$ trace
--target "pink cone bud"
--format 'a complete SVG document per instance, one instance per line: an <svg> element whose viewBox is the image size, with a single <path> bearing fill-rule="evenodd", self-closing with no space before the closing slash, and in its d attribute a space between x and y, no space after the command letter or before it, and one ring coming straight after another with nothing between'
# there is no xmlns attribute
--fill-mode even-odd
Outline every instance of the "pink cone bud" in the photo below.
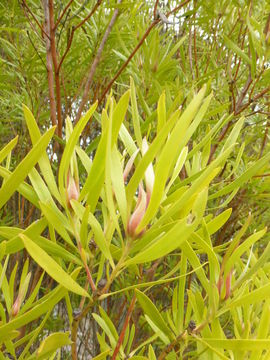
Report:
<svg viewBox="0 0 270 360"><path fill-rule="evenodd" d="M229 271L231 272L227 275L226 280L226 292L225 299L228 299L230 297L231 289L231 285L232 271Z"/></svg>
<svg viewBox="0 0 270 360"><path fill-rule="evenodd" d="M136 237L136 231L137 227L141 221L146 211L147 205L147 199L146 194L141 183L139 185L139 192L136 206L134 211L128 222L127 230L128 234L132 237ZM140 236L143 232L143 231L139 234Z"/></svg>
<svg viewBox="0 0 270 360"><path fill-rule="evenodd" d="M219 295L221 295L224 287L222 286L225 286L225 297L226 301L230 296L231 292L231 285L232 271L232 269L226 277L225 283L224 284L224 280L223 276L220 277L217 284ZM221 297L224 298L224 295Z"/></svg>
<svg viewBox="0 0 270 360"><path fill-rule="evenodd" d="M11 315L14 317L17 315L20 309L21 305L21 300L19 296L18 296L12 307L11 311Z"/></svg>
<svg viewBox="0 0 270 360"><path fill-rule="evenodd" d="M71 206L70 201L73 200L78 200L79 196L79 184L75 182L74 178L70 175L70 173L69 171L67 178L67 202L69 207Z"/></svg>

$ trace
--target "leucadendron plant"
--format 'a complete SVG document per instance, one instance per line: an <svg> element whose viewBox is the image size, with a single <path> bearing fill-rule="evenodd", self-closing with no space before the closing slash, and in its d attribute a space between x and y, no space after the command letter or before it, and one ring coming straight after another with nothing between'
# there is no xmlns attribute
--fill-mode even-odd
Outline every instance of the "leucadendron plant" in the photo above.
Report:
<svg viewBox="0 0 270 360"><path fill-rule="evenodd" d="M191 94L187 106L183 109L176 103L167 104L165 93L160 96L155 115L155 124L149 132L137 108L135 87L132 79L130 88L117 103L111 94L100 115L95 103L74 127L70 118L66 119L65 143L59 161L52 161L52 149L49 145L54 133L53 126L42 135L30 110L23 105L24 114L33 147L14 170L9 168L12 151L18 141L15 137L0 152L2 185L0 191L0 208L4 208L15 193L36 212L31 221L0 227L0 286L1 292L0 315L0 359L12 358L17 359L108 359L269 359L269 334L270 286L267 275L270 252L268 245L263 252L254 251L256 244L266 233L266 228L246 235L252 218L243 219L231 240L220 245L213 243L213 235L220 231L232 213L228 205L240 187L270 162L270 152L236 177L230 177L223 167L229 160L238 168L240 159L237 155L239 135L244 123L244 118L223 117L212 127L203 126L213 94L204 85L197 94ZM90 153L80 147L80 136L94 113L102 128L99 141ZM211 155L211 144L216 143L216 134L230 121L235 122L231 131L219 146L214 159ZM196 135L199 128L205 134L198 142ZM81 355L81 347L90 349L88 355ZM63 313L61 321L56 322L56 314Z"/></svg>

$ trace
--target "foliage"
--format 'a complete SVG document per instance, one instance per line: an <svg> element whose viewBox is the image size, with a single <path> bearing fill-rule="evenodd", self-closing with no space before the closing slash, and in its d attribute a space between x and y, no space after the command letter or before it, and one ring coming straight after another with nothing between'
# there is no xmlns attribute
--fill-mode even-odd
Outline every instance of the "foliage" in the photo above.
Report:
<svg viewBox="0 0 270 360"><path fill-rule="evenodd" d="M270 254L267 230L269 215L269 156L268 133L269 107L269 3L265 1L151 1L53 1L1 1L0 10L3 23L1 29L1 95L0 218L0 358L31 359L80 358L111 359L269 359L269 306L268 261Z"/></svg>

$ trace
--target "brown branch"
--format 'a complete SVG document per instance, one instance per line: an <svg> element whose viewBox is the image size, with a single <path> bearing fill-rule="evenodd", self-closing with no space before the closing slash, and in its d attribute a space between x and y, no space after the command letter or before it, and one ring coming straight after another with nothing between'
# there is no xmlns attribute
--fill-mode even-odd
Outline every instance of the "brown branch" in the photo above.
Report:
<svg viewBox="0 0 270 360"><path fill-rule="evenodd" d="M102 52L104 48L106 42L114 24L117 18L119 13L119 9L117 8L116 8L108 25L102 39L96 55L89 71L82 98L78 111L76 116L75 123L79 120L84 107L87 102L88 98L89 90L92 83L95 72L98 65L100 61ZM120 4L121 0L117 2Z"/></svg>
<svg viewBox="0 0 270 360"><path fill-rule="evenodd" d="M77 360L77 336L79 324L79 319L75 317L73 320L72 324L71 333L71 339L72 343L71 346L71 350L72 360Z"/></svg>
<svg viewBox="0 0 270 360"><path fill-rule="evenodd" d="M64 9L62 13L59 17L54 26L54 30L56 30L56 29L64 16L66 12L70 6L71 4L74 0L70 0Z"/></svg>
<svg viewBox="0 0 270 360"><path fill-rule="evenodd" d="M22 4L28 11L31 15L34 20L40 29L43 35L44 34L49 40L50 38L47 32L43 29L42 25L41 25L36 17L31 10L27 4L25 0L22 0Z"/></svg>
<svg viewBox="0 0 270 360"><path fill-rule="evenodd" d="M76 26L72 27L72 29L68 42L67 47L59 63L57 71L60 72L60 69L66 56L70 49L73 39L75 31L83 25L95 12L102 2L102 0L98 0L96 4L91 11L88 16L84 19Z"/></svg>
<svg viewBox="0 0 270 360"><path fill-rule="evenodd" d="M136 53L140 48L151 31L161 20L158 18L153 21L148 28L137 45L136 46L126 61L120 68L116 74L113 78L109 83L105 89L99 100L100 104L104 99L106 95L110 90L112 86L115 81L121 74L125 69ZM189 2L192 0L184 0L182 3L171 11L166 14L166 17L177 12L177 11Z"/></svg>
<svg viewBox="0 0 270 360"><path fill-rule="evenodd" d="M114 352L112 356L112 360L115 360L122 344L124 339L127 327L133 310L135 305L136 300L136 296L134 295L132 299L131 303L128 309L125 320L123 326L122 330L118 339Z"/></svg>
<svg viewBox="0 0 270 360"><path fill-rule="evenodd" d="M173 350L176 345L187 336L187 330L184 330L181 334L177 336L175 340L166 346L166 347L162 352L158 358L158 360L164 360L168 354L169 353Z"/></svg>
<svg viewBox="0 0 270 360"><path fill-rule="evenodd" d="M192 0L186 0L184 1L179 5L172 10L167 13L166 16L167 17L168 17L173 14L177 12L184 6Z"/></svg>
<svg viewBox="0 0 270 360"><path fill-rule="evenodd" d="M46 65L44 61L40 55L37 48L36 47L30 36L30 34L28 30L26 30L27 37L28 37L31 44L35 51L42 63L45 67L47 69Z"/></svg>
<svg viewBox="0 0 270 360"><path fill-rule="evenodd" d="M245 97L250 86L252 82L251 74L249 72L249 75L244 87L241 92L238 98L235 108L235 112L237 112L239 108L240 108Z"/></svg>
<svg viewBox="0 0 270 360"><path fill-rule="evenodd" d="M39 38L43 43L44 40L39 33L32 22L27 12L25 6L24 8L23 4L20 5L22 5L22 9L25 15L28 20L30 26L34 32Z"/></svg>
<svg viewBox="0 0 270 360"><path fill-rule="evenodd" d="M159 0L156 0L154 7L154 9L153 13L154 19L157 19L157 9L159 2Z"/></svg>
<svg viewBox="0 0 270 360"><path fill-rule="evenodd" d="M62 138L62 118L61 97L61 92L60 79L58 69L57 52L55 43L54 16L53 4L53 0L49 0L49 8L50 30L50 40L52 59L54 68L55 78L56 97L57 117L57 134L60 139Z"/></svg>
<svg viewBox="0 0 270 360"><path fill-rule="evenodd" d="M270 91L270 86L269 86L263 90L252 99L251 99L236 112L235 115L238 115L244 110L252 103L257 100Z"/></svg>
<svg viewBox="0 0 270 360"><path fill-rule="evenodd" d="M109 83L101 96L99 100L99 103L101 103L104 99L106 95L111 88L113 84L127 66L144 42L146 38L154 27L156 25L160 22L160 19L155 19L148 28L139 42L130 55L126 61L120 68L116 74L113 78Z"/></svg>
<svg viewBox="0 0 270 360"><path fill-rule="evenodd" d="M50 109L50 113L52 124L53 125L57 125L56 114L56 106L54 90L53 68L52 59L51 47L50 40L47 36L45 40L46 42L46 57L47 69L48 83L49 93ZM44 9L45 21L44 25L45 29L49 34L50 32L50 24L49 7L48 0L44 0Z"/></svg>

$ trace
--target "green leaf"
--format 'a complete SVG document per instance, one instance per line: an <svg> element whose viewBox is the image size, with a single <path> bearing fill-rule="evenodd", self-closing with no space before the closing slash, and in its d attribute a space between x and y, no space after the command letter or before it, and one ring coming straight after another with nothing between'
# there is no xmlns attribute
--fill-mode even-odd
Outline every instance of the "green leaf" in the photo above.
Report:
<svg viewBox="0 0 270 360"><path fill-rule="evenodd" d="M79 138L84 128L91 117L95 111L97 106L97 102L96 101L90 108L84 116L82 116L78 123L76 125L68 140L63 153L59 169L58 180L59 184L59 188L61 196L65 204L66 199L65 188L64 184L67 178L67 174L69 167L71 159L73 153Z"/></svg>
<svg viewBox="0 0 270 360"><path fill-rule="evenodd" d="M69 333L65 333L57 332L59 333L54 333L50 335L45 339L42 341L37 351L36 352L36 359L42 360L43 359L48 359L48 356L52 355L56 350L64 346L71 345L72 343L70 339L69 338Z"/></svg>
<svg viewBox="0 0 270 360"><path fill-rule="evenodd" d="M225 35L223 35L224 41L227 46L235 53L239 56L247 63L250 65L252 64L251 60L248 56L248 55L243 52L238 46Z"/></svg>
<svg viewBox="0 0 270 360"><path fill-rule="evenodd" d="M187 224L187 218L185 218L180 220L167 232L162 236L158 238L153 240L149 245L144 248L134 257L126 261L126 265L143 263L157 259L162 257L171 252L180 246L183 242L187 240L197 225L196 221L192 224Z"/></svg>
<svg viewBox="0 0 270 360"><path fill-rule="evenodd" d="M18 140L18 136L17 136L9 142L0 152L0 163L9 155L12 150L16 145Z"/></svg>
<svg viewBox="0 0 270 360"><path fill-rule="evenodd" d="M33 188L33 187L25 182L21 182L17 188L17 191L26 199L30 201L36 208L39 208L39 204L38 201L39 201L38 197ZM4 180L7 180L10 176L12 173L12 172L5 168L1 166L0 167L0 176L2 176Z"/></svg>
<svg viewBox="0 0 270 360"><path fill-rule="evenodd" d="M89 297L89 294L74 281L69 274L64 271L47 253L32 241L31 242L30 238L22 234L20 236L23 242L26 249L31 256L39 265L42 268L55 280L64 287L70 291L82 296Z"/></svg>
<svg viewBox="0 0 270 360"><path fill-rule="evenodd" d="M54 176L48 156L46 152L44 151L41 155L39 160L39 164L41 171L50 191L57 200L62 204L61 198L56 184ZM41 137L41 135L38 126L32 113L29 108L25 105L23 103L23 109L24 115L30 135L33 146L34 145L38 142Z"/></svg>
<svg viewBox="0 0 270 360"><path fill-rule="evenodd" d="M32 309L28 311L24 314L18 316L11 320L7 323L2 325L0 323L0 339L5 334L10 331L15 330L29 323L38 318L45 313L50 312L57 303L64 297L67 292L67 290L61 286L58 286L48 294L48 296L42 298L39 304L35 305ZM71 275L72 279L76 279L78 275L81 268L77 268Z"/></svg>
<svg viewBox="0 0 270 360"><path fill-rule="evenodd" d="M114 265L110 251L106 238L100 224L92 213L89 213L88 222L92 229L94 233L95 237L95 241L99 248L106 258L110 261L112 266L114 267ZM82 219L84 212L84 208L78 201L72 200L71 203L72 207L79 218Z"/></svg>
<svg viewBox="0 0 270 360"><path fill-rule="evenodd" d="M120 160L120 155L115 146L112 151L111 154L111 178L113 190L117 201L122 220L124 228L126 229L127 221L127 202L126 197L125 186L123 176L123 172Z"/></svg>
<svg viewBox="0 0 270 360"><path fill-rule="evenodd" d="M44 203L40 202L40 205L42 212L48 221L67 243L74 248L76 248L75 247L67 231L67 229L71 232L73 231L72 230L65 215L55 206L53 206L49 203Z"/></svg>
<svg viewBox="0 0 270 360"><path fill-rule="evenodd" d="M204 338L203 340L210 345L214 347L226 349L231 350L239 350L248 351L252 350L269 349L270 343L270 339L226 339L208 338Z"/></svg>
<svg viewBox="0 0 270 360"><path fill-rule="evenodd" d="M157 109L157 133L159 133L161 129L162 129L166 122L166 96L164 90L159 99Z"/></svg>
<svg viewBox="0 0 270 360"><path fill-rule="evenodd" d="M250 236L240 245L233 251L226 263L224 269L224 276L226 277L230 270L239 260L242 254L246 251L257 241L261 238L263 237L267 230L267 228L264 229L255 233Z"/></svg>
<svg viewBox="0 0 270 360"><path fill-rule="evenodd" d="M140 119L137 106L136 93L134 82L135 81L131 78L130 78L131 98L132 117L134 129L135 139L136 137L138 147L141 148L142 146L142 137L140 123Z"/></svg>
<svg viewBox="0 0 270 360"><path fill-rule="evenodd" d="M172 333L168 326L167 327L166 323L160 314L159 310L156 307L151 301L144 293L137 289L135 291L136 297L145 314L149 316L149 317L158 328L170 339L172 339Z"/></svg>
<svg viewBox="0 0 270 360"><path fill-rule="evenodd" d="M150 145L148 150L143 157L136 168L136 169L126 188L127 200L131 207L131 202L133 197L140 182L143 177L146 170L149 165L153 160L165 141L169 133L179 118L180 112L178 109L171 117L168 121L163 128L155 138L151 145Z"/></svg>
<svg viewBox="0 0 270 360"><path fill-rule="evenodd" d="M213 199L224 195L232 191L236 188L241 186L242 184L246 182L259 171L262 167L266 165L270 159L270 152L263 157L258 160L250 167L240 176L235 180L228 185L224 187L220 190L209 196L209 199Z"/></svg>
<svg viewBox="0 0 270 360"><path fill-rule="evenodd" d="M138 235L143 229L146 226L156 213L159 207L161 201L168 176L171 169L174 163L178 157L179 150L181 149L181 140L185 137L188 127L196 113L203 99L206 89L207 88L203 87L194 99L193 99L179 119L171 133L170 136L162 150L157 163L155 171L155 178L153 190L147 210L142 220L138 226L136 230Z"/></svg>
<svg viewBox="0 0 270 360"><path fill-rule="evenodd" d="M109 349L101 353L93 358L91 359L94 360L103 360L107 359L107 358L111 351L111 349Z"/></svg>
<svg viewBox="0 0 270 360"><path fill-rule="evenodd" d="M53 127L44 134L38 141L31 150L26 156L19 164L6 181L3 185L0 190L0 208L4 207L3 206L17 189L20 184L21 184L28 174L38 161L40 157L45 150L50 140L54 133L55 127Z"/></svg>
<svg viewBox="0 0 270 360"><path fill-rule="evenodd" d="M6 341L11 340L12 340L18 337L19 334L20 336L20 332L16 330L13 330L4 334L0 337L0 344L1 344Z"/></svg>

